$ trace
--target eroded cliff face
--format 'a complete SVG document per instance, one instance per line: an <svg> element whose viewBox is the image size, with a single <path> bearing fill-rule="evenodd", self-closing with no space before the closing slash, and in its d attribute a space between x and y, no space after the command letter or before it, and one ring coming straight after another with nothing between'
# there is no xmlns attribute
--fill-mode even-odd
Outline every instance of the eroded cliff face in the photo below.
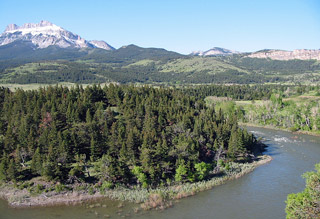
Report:
<svg viewBox="0 0 320 219"><path fill-rule="evenodd" d="M303 49L300 49L292 51L277 50L273 50L259 51L251 54L246 57L255 58L269 58L275 60L290 60L295 59L306 60L313 59L320 60L320 50L311 50Z"/></svg>

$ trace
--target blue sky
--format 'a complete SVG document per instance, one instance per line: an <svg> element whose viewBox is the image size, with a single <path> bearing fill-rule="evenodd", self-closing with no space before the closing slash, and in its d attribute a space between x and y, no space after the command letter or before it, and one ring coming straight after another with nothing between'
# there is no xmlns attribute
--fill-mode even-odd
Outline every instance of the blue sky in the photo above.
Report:
<svg viewBox="0 0 320 219"><path fill-rule="evenodd" d="M134 44L144 47L158 47L186 54L196 50L206 50L216 46L241 51L254 51L267 48L291 50L304 48L309 49L320 49L320 0L314 0L192 0L93 0L89 1L59 0L49 1L43 0L39 1L35 0L0 0L0 28L2 32L9 23L20 25L27 23L37 23L42 20L48 20L89 40L104 40L116 48L130 44Z"/></svg>

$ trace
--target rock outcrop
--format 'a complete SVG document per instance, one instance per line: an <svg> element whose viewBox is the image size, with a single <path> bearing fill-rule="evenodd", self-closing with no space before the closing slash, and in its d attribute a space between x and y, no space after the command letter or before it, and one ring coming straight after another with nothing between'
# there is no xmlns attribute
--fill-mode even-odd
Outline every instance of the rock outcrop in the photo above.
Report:
<svg viewBox="0 0 320 219"><path fill-rule="evenodd" d="M299 49L297 50L292 51L276 50L265 50L256 52L249 55L246 57L255 58L269 58L275 60L291 60L295 59L306 60L314 59L316 60L320 60L320 50L311 50L303 49Z"/></svg>

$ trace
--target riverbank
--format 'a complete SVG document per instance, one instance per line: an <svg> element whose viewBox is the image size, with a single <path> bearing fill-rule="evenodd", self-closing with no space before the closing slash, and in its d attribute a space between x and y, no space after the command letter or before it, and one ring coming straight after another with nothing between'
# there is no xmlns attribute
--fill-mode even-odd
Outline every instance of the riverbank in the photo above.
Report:
<svg viewBox="0 0 320 219"><path fill-rule="evenodd" d="M162 209L171 206L172 204L171 200L178 199L194 195L199 192L211 189L215 186L223 184L230 180L236 179L244 175L249 173L259 166L268 163L273 159L270 156L264 155L259 157L251 163L232 163L220 173L210 179L210 180L193 183L188 183L165 187L161 187L154 189L134 189L120 188L101 190L96 189L92 192L87 190L77 191L66 191L58 192L54 191L46 192L36 195L32 194L26 189L22 189L15 188L14 184L3 184L0 188L0 197L8 201L9 206L14 207L31 207L42 206L65 205L73 205L82 203L91 200L97 200L103 198L108 198L115 200L126 201L136 203L142 203L141 208L146 209L157 208Z"/></svg>
<svg viewBox="0 0 320 219"><path fill-rule="evenodd" d="M265 125L265 126L257 124L251 123L245 123L239 122L239 125L242 126L246 126L262 128L274 130L276 130L288 132L294 134L304 134L314 136L320 137L320 133L316 133L308 131L301 131L303 130L295 131L290 131L289 129L277 127L269 125Z"/></svg>

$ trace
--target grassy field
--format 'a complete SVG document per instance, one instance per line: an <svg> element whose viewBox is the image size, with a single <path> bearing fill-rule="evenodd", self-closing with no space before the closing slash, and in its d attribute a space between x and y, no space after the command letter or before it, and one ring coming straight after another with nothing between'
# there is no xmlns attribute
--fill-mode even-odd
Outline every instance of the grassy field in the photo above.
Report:
<svg viewBox="0 0 320 219"><path fill-rule="evenodd" d="M1 88L2 87L6 87L10 89L11 91L15 91L17 89L29 90L33 90L49 86L55 86L51 84L12 84L0 83ZM56 85L63 85L61 86L71 87L77 85L73 83L62 82L64 83L59 83Z"/></svg>
<svg viewBox="0 0 320 219"><path fill-rule="evenodd" d="M10 89L11 91L15 91L16 89L29 90L35 90L37 89L46 87L51 86L56 86L56 85L68 87L73 87L77 85L78 84L74 83L62 82L63 83L49 84L12 84L0 83L0 87L6 87ZM91 84L81 84L84 88L88 86L93 85ZM101 83L100 86L102 86L102 87L111 83Z"/></svg>
<svg viewBox="0 0 320 219"><path fill-rule="evenodd" d="M146 60L141 60L134 63L130 64L126 66L123 67L125 68L129 68L133 66L147 66L153 64L157 64L160 62L158 61L150 60L148 59L144 59Z"/></svg>
<svg viewBox="0 0 320 219"><path fill-rule="evenodd" d="M173 72L177 73L190 72L195 72L208 71L209 74L214 74L222 72L229 69L234 70L248 74L250 72L247 71L226 63L218 60L211 57L193 57L195 58L183 59L179 59L171 61L159 67L162 73L163 72Z"/></svg>

